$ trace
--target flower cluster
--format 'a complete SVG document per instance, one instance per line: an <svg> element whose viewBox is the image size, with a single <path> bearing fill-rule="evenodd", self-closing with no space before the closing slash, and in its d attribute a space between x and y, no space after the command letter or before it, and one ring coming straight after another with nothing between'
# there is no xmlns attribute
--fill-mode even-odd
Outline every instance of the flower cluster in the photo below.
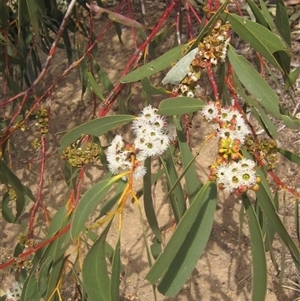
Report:
<svg viewBox="0 0 300 301"><path fill-rule="evenodd" d="M228 22L223 25L221 20L218 20L210 34L204 37L203 41L199 43L193 59L188 67L188 71L186 76L184 77L179 85L173 89L173 92L185 96L190 97L194 97L198 95L197 91L201 89L198 82L201 76L202 71L207 67L208 63L214 66L221 62L224 62L226 57L228 44L229 44L230 38L228 33L230 28L230 24Z"/></svg>
<svg viewBox="0 0 300 301"><path fill-rule="evenodd" d="M220 145L216 161L211 165L210 172L210 180L216 180L220 189L224 189L230 192L234 192L238 195L240 195L249 189L257 190L259 179L256 175L255 170L256 163L252 160L243 158L239 148L245 143L246 136L250 134L250 131L241 113L233 107L226 107L222 108L219 102L210 102L203 108L202 113L206 120L214 123L214 127L217 131L220 141Z"/></svg>
<svg viewBox="0 0 300 301"><path fill-rule="evenodd" d="M221 164L216 167L211 168L211 176L214 175L217 179L219 189L224 189L230 192L235 192L238 196L245 192L249 189L255 190L258 188L257 183L258 180L255 171L256 164L253 160L243 158L239 162L232 161L227 164Z"/></svg>
<svg viewBox="0 0 300 301"><path fill-rule="evenodd" d="M6 290L6 300L9 301L17 301L21 300L21 296L23 287L23 284L19 282L13 282L12 285L12 287Z"/></svg>
<svg viewBox="0 0 300 301"><path fill-rule="evenodd" d="M122 138L122 136L118 135L114 138L107 150L107 157L109 170L114 174L118 174L133 169L133 176L138 179L144 176L146 172L145 167L141 165L142 161L149 157L162 154L168 147L172 138L171 135L171 128L166 126L164 118L156 113L157 110L150 105L144 108L139 116L133 121L132 125L133 131L136 137L133 144L125 144Z"/></svg>
<svg viewBox="0 0 300 301"><path fill-rule="evenodd" d="M203 42L200 42L198 46L199 50L199 55L203 61L207 62L209 61L212 65L216 65L220 62L224 62L227 52L227 47L229 43L230 39L228 35L228 32L230 28L229 22L222 25L222 21L218 20L212 31L210 35L206 36L203 40Z"/></svg>
<svg viewBox="0 0 300 301"><path fill-rule="evenodd" d="M202 113L207 120L214 122L214 126L217 130L220 138L229 138L233 141L238 139L242 145L243 144L246 136L251 132L245 122L244 118L239 111L232 107L224 107L223 109L219 103L210 102L203 108Z"/></svg>

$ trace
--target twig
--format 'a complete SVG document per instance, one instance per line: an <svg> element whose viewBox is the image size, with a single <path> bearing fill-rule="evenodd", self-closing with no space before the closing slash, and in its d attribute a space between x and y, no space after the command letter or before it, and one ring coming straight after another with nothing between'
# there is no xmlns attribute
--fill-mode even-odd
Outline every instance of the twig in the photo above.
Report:
<svg viewBox="0 0 300 301"><path fill-rule="evenodd" d="M121 77L126 75L132 67L134 70L137 66L138 62L141 57L143 52L149 43L156 34L165 20L166 18L172 11L175 6L179 1L180 0L172 0L172 1L169 6L164 12L164 13L143 44L139 46L125 67L121 75ZM124 84L119 82L120 83L116 84L114 88L105 100L98 114L98 116L105 116L113 104L115 100L120 92Z"/></svg>
<svg viewBox="0 0 300 301"><path fill-rule="evenodd" d="M33 227L34 223L35 215L39 206L42 201L42 192L44 175L45 167L45 152L46 154L45 138L43 135L41 138L41 159L40 176L38 186L38 191L36 200L34 205L32 209L29 223L28 238L33 238ZM44 212L46 219L46 221L49 222L48 220L48 216L47 211Z"/></svg>

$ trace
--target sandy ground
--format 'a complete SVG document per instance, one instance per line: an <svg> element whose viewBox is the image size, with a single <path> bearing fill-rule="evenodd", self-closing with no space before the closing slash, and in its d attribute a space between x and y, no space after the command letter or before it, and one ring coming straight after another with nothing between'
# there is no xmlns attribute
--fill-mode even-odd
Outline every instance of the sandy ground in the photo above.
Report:
<svg viewBox="0 0 300 301"><path fill-rule="evenodd" d="M237 197L220 193L212 232L204 253L187 283L175 298L167 298L158 294L158 300L206 301L244 301L251 300L251 257L249 235L246 221L239 237L239 216L242 204ZM43 200L51 214L66 203L67 189L64 178L62 161L57 152L62 132L66 131L90 119L93 113L93 103L86 94L81 101L81 86L77 71L73 70L68 76L57 85L47 103L51 111L47 144L47 155L45 179L43 191ZM143 301L154 300L151 285L144 279L149 269L138 211L134 204L127 202L123 220L122 243L122 259L125 269L125 274L121 280L121 301L138 300ZM13 139L19 147L14 155L14 169L18 177L36 194L39 174L39 152L32 149L31 143L38 133L32 120L26 133L18 132ZM133 45L129 28L123 30L124 45L120 44L113 28L98 46L97 61L107 73L112 82L116 82L128 59L133 52ZM269 283L266 301L291 301L299 297L300 283L297 287L288 280L299 281L299 277L291 264L287 264L284 284L296 288L298 292L292 289L279 287L279 278L268 256L268 268ZM27 212L21 219L24 224L19 226L8 224L1 220L2 229L1 236L1 261L4 262L10 258L19 235L25 230L24 226L29 217ZM163 178L155 187L155 207L160 226L168 222L172 216L169 203L165 199L167 193ZM280 158L276 172L283 181L299 190L300 172L299 166ZM205 146L196 160L197 172L200 178L205 182L208 175L208 168L213 159L213 154L217 151L216 146L217 140L211 140ZM195 154L198 147L212 130L202 119L199 113L194 115L191 124L191 148ZM47 75L40 85L45 87L67 67L67 60L63 51L58 50ZM279 142L282 147L299 153L299 131L283 129L280 135ZM95 164L86 168L83 189L85 191L102 178L102 169L100 164ZM289 233L295 235L293 216L294 198L287 194L285 210L280 209L280 214L285 216ZM128 106L130 113L138 113L143 106L140 85L136 83L132 89L132 96ZM10 268L1 272L1 288L5 290L14 277ZM72 300L70 294L74 288L73 283L69 283L67 288L63 289L64 300ZM108 236L108 242L116 241L116 224ZM39 212L36 223L37 227L36 234L40 233L38 229L43 223L42 212ZM279 263L281 246L277 240L275 253ZM107 21L98 18L96 26L102 27ZM153 96L153 102L156 106L162 98ZM288 97L282 94L282 99L290 108ZM172 228L165 233L166 243L172 232ZM295 99L299 102L300 96L298 88ZM122 130L130 136L130 127ZM153 160L153 168L157 168L157 160ZM148 240L150 244L151 236L149 230ZM112 111L119 110L116 104ZM140 188L140 183L136 183L136 189ZM162 10L164 5L155 8ZM299 63L299 56L295 61ZM148 3L150 11L152 6Z"/></svg>

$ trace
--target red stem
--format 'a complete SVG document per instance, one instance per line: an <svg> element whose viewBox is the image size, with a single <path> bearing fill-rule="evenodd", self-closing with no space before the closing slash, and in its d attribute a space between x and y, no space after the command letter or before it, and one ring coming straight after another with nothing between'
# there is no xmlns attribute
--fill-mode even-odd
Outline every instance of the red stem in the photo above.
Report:
<svg viewBox="0 0 300 301"><path fill-rule="evenodd" d="M130 68L135 69L139 60L142 55L143 52L151 40L156 34L165 20L167 16L171 13L176 4L179 0L172 0L172 1L169 6L164 12L161 18L147 38L146 41L139 46L127 64L121 75L121 77L125 75L129 72ZM113 104L120 91L124 84L123 84L119 82L114 88L103 103L103 107L99 110L98 116L105 116Z"/></svg>
<svg viewBox="0 0 300 301"><path fill-rule="evenodd" d="M189 7L189 8L193 13L199 24L203 23L202 22L198 15L198 14L195 10L193 6L191 5L189 1L188 0L187 4Z"/></svg>
<svg viewBox="0 0 300 301"><path fill-rule="evenodd" d="M0 141L0 147L4 141L9 137L9 133L12 126L15 120L18 116L22 110L23 107L29 94L36 86L44 76L51 62L55 52L58 43L66 26L72 9L75 4L76 0L72 0L70 4L63 20L58 31L53 43L52 44L45 64L41 72L37 77L30 87L25 91L21 92L14 96L9 99L4 105L5 105L10 102L23 96L23 99L20 105L18 105L18 109L14 116L12 118L10 123L6 128L2 136L3 137ZM35 108L37 106L33 106L35 110ZM38 101L35 103L39 103Z"/></svg>
<svg viewBox="0 0 300 301"><path fill-rule="evenodd" d="M43 182L45 167L45 156L46 150L45 141L46 139L42 135L41 140L41 159L40 176L38 186L38 192L36 200L31 212L30 220L29 224L28 239L33 238L33 227L34 223L35 215L40 204L41 202L42 204L42 194Z"/></svg>
<svg viewBox="0 0 300 301"><path fill-rule="evenodd" d="M216 82L215 81L212 69L211 63L209 62L207 62L207 64L206 68L208 77L213 91L213 95L214 95L216 101L219 101L219 94Z"/></svg>
<svg viewBox="0 0 300 301"><path fill-rule="evenodd" d="M134 27L131 28L131 29L133 41L134 43L135 48L136 50L138 46L137 45L136 32ZM132 20L133 18L134 20L132 12L131 1L129 0L127 0L127 3L129 16Z"/></svg>
<svg viewBox="0 0 300 301"><path fill-rule="evenodd" d="M191 41L193 38L193 32L191 19L190 15L188 2L190 1L186 0L185 2L186 14L188 27L189 37Z"/></svg>
<svg viewBox="0 0 300 301"><path fill-rule="evenodd" d="M47 245L61 236L65 233L70 229L71 224L69 224L54 236L37 245L36 247L32 248L21 254L16 258L15 257L6 262L2 264L0 264L0 270L4 269L9 266L15 263L19 258L21 259L25 258L33 253Z"/></svg>

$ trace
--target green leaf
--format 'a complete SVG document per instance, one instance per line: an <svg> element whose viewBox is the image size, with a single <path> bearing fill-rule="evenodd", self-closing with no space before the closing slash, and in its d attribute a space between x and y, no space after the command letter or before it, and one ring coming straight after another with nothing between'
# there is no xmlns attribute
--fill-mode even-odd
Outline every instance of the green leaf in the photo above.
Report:
<svg viewBox="0 0 300 301"><path fill-rule="evenodd" d="M290 56L291 54L285 44L279 36L275 34L271 31L263 26L255 22L248 20L244 17L232 14L226 14L226 18L230 23L233 30L244 40L250 43L251 48L255 49L257 51L264 57L274 66L281 71L282 69L273 54L278 51L286 51Z"/></svg>
<svg viewBox="0 0 300 301"><path fill-rule="evenodd" d="M103 69L102 70L98 64L97 72L98 76L98 77L101 83L106 90L110 92L111 91L112 91L114 87L109 78Z"/></svg>
<svg viewBox="0 0 300 301"><path fill-rule="evenodd" d="M273 228L269 223L267 219L266 220L266 227L265 244L265 248L266 252L269 252L269 250L272 258L274 250L272 249L272 245L274 240L275 234L275 232ZM275 207L276 212L278 212L278 206L279 208L278 199L278 193L276 193L273 200L273 203Z"/></svg>
<svg viewBox="0 0 300 301"><path fill-rule="evenodd" d="M157 88L151 85L149 78L145 77L141 82L143 89L146 93L153 95L162 94L170 94L170 92L161 87L159 88Z"/></svg>
<svg viewBox="0 0 300 301"><path fill-rule="evenodd" d="M94 244L87 254L84 260L82 270L83 284L84 288L88 295L88 301L115 301L110 298L110 281L107 268L106 261L106 251L105 253L106 237L111 225L111 221L105 229L99 238Z"/></svg>
<svg viewBox="0 0 300 301"><path fill-rule="evenodd" d="M199 180L196 171L195 164L191 164L194 160L195 159L191 152L184 133L182 128L178 119L174 116L173 118L177 133L177 137L179 145L181 156L184 171L185 169L186 171L184 176L187 188L187 190L189 202L192 202L193 199L198 192L202 185L202 184Z"/></svg>
<svg viewBox="0 0 300 301"><path fill-rule="evenodd" d="M260 169L257 169L257 174L261 179L261 183L259 183L260 189L256 192L258 203L262 210L268 219L270 224L290 251L292 257L296 267L300 272L300 252L296 245L288 233L276 211L276 209L273 203L269 187L264 175Z"/></svg>
<svg viewBox="0 0 300 301"><path fill-rule="evenodd" d="M38 287L37 279L35 278L36 270L37 269L32 268L29 273L29 274L24 283L21 296L21 301L40 301L41 299L41 295L39 294Z"/></svg>
<svg viewBox="0 0 300 301"><path fill-rule="evenodd" d="M125 124L132 121L137 117L129 115L114 115L112 116L108 116L102 117L95 119L76 127L68 132L68 133L64 135L60 142L61 147L59 152L61 152L69 145L85 134L95 136L100 136L113 129L118 126Z"/></svg>
<svg viewBox="0 0 300 301"><path fill-rule="evenodd" d="M256 4L255 4L253 0L246 0L254 15L256 19L256 22L262 25L267 28L268 28L268 23L263 14Z"/></svg>
<svg viewBox="0 0 300 301"><path fill-rule="evenodd" d="M274 139L277 139L278 135L277 128L261 106L256 103L251 109L252 112L255 117L265 131L268 135L270 137Z"/></svg>
<svg viewBox="0 0 300 301"><path fill-rule="evenodd" d="M281 115L279 111L279 99L277 95L273 90L254 68L243 56L237 55L232 46L229 46L228 53L228 57L231 64L238 78L245 88L255 97L259 104L267 110L276 118L283 121L286 125L292 128L299 128L300 124L300 121L295 118L285 115Z"/></svg>
<svg viewBox="0 0 300 301"><path fill-rule="evenodd" d="M11 203L10 197L8 192L6 192L3 197L2 200L1 206L2 216L6 221L10 223L14 223L15 221L15 217L13 213L12 209L9 204Z"/></svg>
<svg viewBox="0 0 300 301"><path fill-rule="evenodd" d="M153 232L153 233L160 242L162 241L161 233L159 228L157 219L154 207L152 195L152 191L151 170L151 158L147 158L145 161L146 173L144 177L143 182L144 208L146 217L150 227Z"/></svg>
<svg viewBox="0 0 300 301"><path fill-rule="evenodd" d="M287 89L294 85L300 74L300 67L299 65L296 69L291 72L285 80L285 89Z"/></svg>
<svg viewBox="0 0 300 301"><path fill-rule="evenodd" d="M187 43L176 47L168 51L158 58L129 73L129 74L119 80L123 83L129 83L138 81L150 76L171 66L172 63L179 59L182 54L182 50L186 47L187 47Z"/></svg>
<svg viewBox="0 0 300 301"><path fill-rule="evenodd" d="M277 148L277 151L283 155L285 157L292 162L297 164L300 165L300 156L299 156L296 154L287 150L281 149L282 148Z"/></svg>
<svg viewBox="0 0 300 301"><path fill-rule="evenodd" d="M169 147L165 161L161 158L161 161L164 167L169 192L172 188L172 192L168 194L170 199L171 205L176 222L178 224L183 215L186 210L186 204L184 195L182 187L179 181L177 184L178 176L173 160L173 156L172 156L174 149L174 148ZM176 187L173 186L176 185Z"/></svg>
<svg viewBox="0 0 300 301"><path fill-rule="evenodd" d="M94 78L93 74L89 72L87 72L87 75L88 81L90 85L94 92L100 100L104 101L104 97L100 88L98 84Z"/></svg>
<svg viewBox="0 0 300 301"><path fill-rule="evenodd" d="M79 67L80 72L81 86L81 91L82 89L81 96L81 101L83 98L83 94L84 96L87 86L87 74L89 69L88 63L88 59L85 57L81 62L80 60ZM80 57L83 55L83 54L82 50L77 47L77 56Z"/></svg>
<svg viewBox="0 0 300 301"><path fill-rule="evenodd" d="M103 180L96 184L85 193L80 200L75 210L71 223L71 229L70 234L72 239L75 240L78 236L85 228L85 224L88 218L94 209L99 203L107 194L107 193L113 184L120 179L120 176L117 176Z"/></svg>
<svg viewBox="0 0 300 301"><path fill-rule="evenodd" d="M121 261L120 254L120 246L121 236L120 238L121 230L120 232L119 230L117 243L115 249L113 253L112 267L111 274L110 291L111 297L110 301L118 301L120 298L119 290L120 282Z"/></svg>
<svg viewBox="0 0 300 301"><path fill-rule="evenodd" d="M280 36L280 33L274 21L274 19L269 10L269 8L266 4L266 1L262 0L259 0L259 4L261 9L261 11L265 19L266 20L271 31L279 36ZM289 47L288 43L287 45L286 43L287 47Z"/></svg>
<svg viewBox="0 0 300 301"><path fill-rule="evenodd" d="M116 33L117 33L120 44L124 45L122 44L124 44L122 40L122 30L120 24L118 22L114 22L114 21L115 20L111 19L113 22L114 28L115 26Z"/></svg>
<svg viewBox="0 0 300 301"><path fill-rule="evenodd" d="M154 259L158 259L157 258L162 251L162 242L158 240L156 236L154 238L153 236L151 247L150 245L151 253Z"/></svg>
<svg viewBox="0 0 300 301"><path fill-rule="evenodd" d="M217 200L217 192L215 183L208 183L199 191L191 205L182 218L166 247L148 273L146 277L152 284L160 280L158 290L163 294L167 296L174 296L182 287L192 272L206 245L211 232Z"/></svg>
<svg viewBox="0 0 300 301"><path fill-rule="evenodd" d="M252 286L252 301L264 301L266 296L267 288L267 266L264 245L262 234L258 220L254 210L247 195L243 194L242 196L243 204L249 219L249 225L251 244L252 261L253 273Z"/></svg>
<svg viewBox="0 0 300 301"><path fill-rule="evenodd" d="M286 43L290 46L291 46L291 40L290 27L289 18L286 7L283 0L277 0L276 3L276 10L275 23L277 28L281 35L284 39Z"/></svg>
<svg viewBox="0 0 300 301"><path fill-rule="evenodd" d="M244 90L241 84L238 80L236 76L234 76L234 82L236 86L237 91L240 95L248 104L251 108L251 110L254 116L257 120L261 126L266 132L268 135L274 139L276 139L278 135L277 129L276 127L269 117L265 112L265 111L257 102L253 97L247 95Z"/></svg>
<svg viewBox="0 0 300 301"><path fill-rule="evenodd" d="M53 254L56 244L53 242L43 248L38 250L35 254L32 260L32 267L27 278L24 283L24 288L23 286L21 301L40 301L42 297L41 296L38 289L38 281L42 286L41 279L35 278L38 276L36 272L43 263L41 259L46 259L48 258L53 259ZM69 217L67 213L67 210L65 206L62 206L57 212L54 216L51 222L50 229L49 227L47 238L53 237L57 232L64 227L68 221ZM65 238L69 238L69 234L65 232ZM63 239L59 241L60 244L66 241ZM65 245L60 245L60 248L64 249ZM46 291L48 289L44 286L44 294ZM48 263L44 263L45 265Z"/></svg>
<svg viewBox="0 0 300 301"><path fill-rule="evenodd" d="M195 112L200 110L204 107L204 103L202 100L193 98L187 97L182 96L182 97L169 98L162 101L159 106L157 113L163 115L168 116L177 115L181 115Z"/></svg>
<svg viewBox="0 0 300 301"><path fill-rule="evenodd" d="M265 4L265 1L259 1L262 9L261 11L256 4L251 0L247 0L248 3L255 16L257 22L267 28L270 28L273 33L283 38L289 52L281 51L274 53L274 56L284 71L284 78L286 79L287 75L290 71L291 54L290 53L290 44L286 38L285 38L287 33L286 30L288 25L288 32L289 30L289 20L285 18L283 11L278 12L279 14L277 23L275 24L272 17L269 12ZM284 35L282 35L283 31L279 29L282 24L285 28L284 31ZM284 5L282 2L283 6L278 9L282 10L285 9Z"/></svg>
<svg viewBox="0 0 300 301"><path fill-rule="evenodd" d="M120 182L116 183L116 188L115 186L114 191L115 195L110 198L102 204L100 208L100 212L98 216L96 217L95 222L102 217L108 213L118 201L122 194L127 184L125 181L118 181Z"/></svg>
<svg viewBox="0 0 300 301"><path fill-rule="evenodd" d="M28 0L26 0L28 11L31 21L31 25L36 36L37 37L41 36L40 35L40 27L39 23L38 16L40 16L39 8L38 7L36 1Z"/></svg>
<svg viewBox="0 0 300 301"><path fill-rule="evenodd" d="M54 235L66 225L69 220L70 216L67 211L66 206L62 206L64 207L59 208L53 217L51 221L50 227L49 227L47 235L47 238L53 237Z"/></svg>
<svg viewBox="0 0 300 301"><path fill-rule="evenodd" d="M70 240L70 236L68 232L64 233L64 234L57 238L46 247L42 257L42 259L46 259L41 266L40 273L38 279L38 286L41 296L43 296L45 300L49 300L59 281L62 270L67 259L67 257L65 257L65 253L68 247L68 241ZM57 225L60 230L68 224L69 218L66 207L62 207L57 213L55 217L55 223L51 222L51 229L49 229L49 234L52 235L51 230L52 232ZM58 220L59 216L62 219ZM52 234L55 235L55 233Z"/></svg>
<svg viewBox="0 0 300 301"><path fill-rule="evenodd" d="M15 192L17 197L16 202L16 212L15 221L17 220L22 213L25 207L26 202L25 201L25 195L23 186L19 179L15 175L8 167L4 162L2 159L0 162L1 178L3 182L10 185Z"/></svg>
<svg viewBox="0 0 300 301"><path fill-rule="evenodd" d="M236 89L238 93L248 104L251 108L251 110L254 116L257 120L261 126L266 132L268 135L274 139L277 139L278 134L277 129L276 127L267 114L266 114L264 109L258 104L257 100L252 97L247 95L244 90L241 84L236 75L234 75L234 83L236 87Z"/></svg>

